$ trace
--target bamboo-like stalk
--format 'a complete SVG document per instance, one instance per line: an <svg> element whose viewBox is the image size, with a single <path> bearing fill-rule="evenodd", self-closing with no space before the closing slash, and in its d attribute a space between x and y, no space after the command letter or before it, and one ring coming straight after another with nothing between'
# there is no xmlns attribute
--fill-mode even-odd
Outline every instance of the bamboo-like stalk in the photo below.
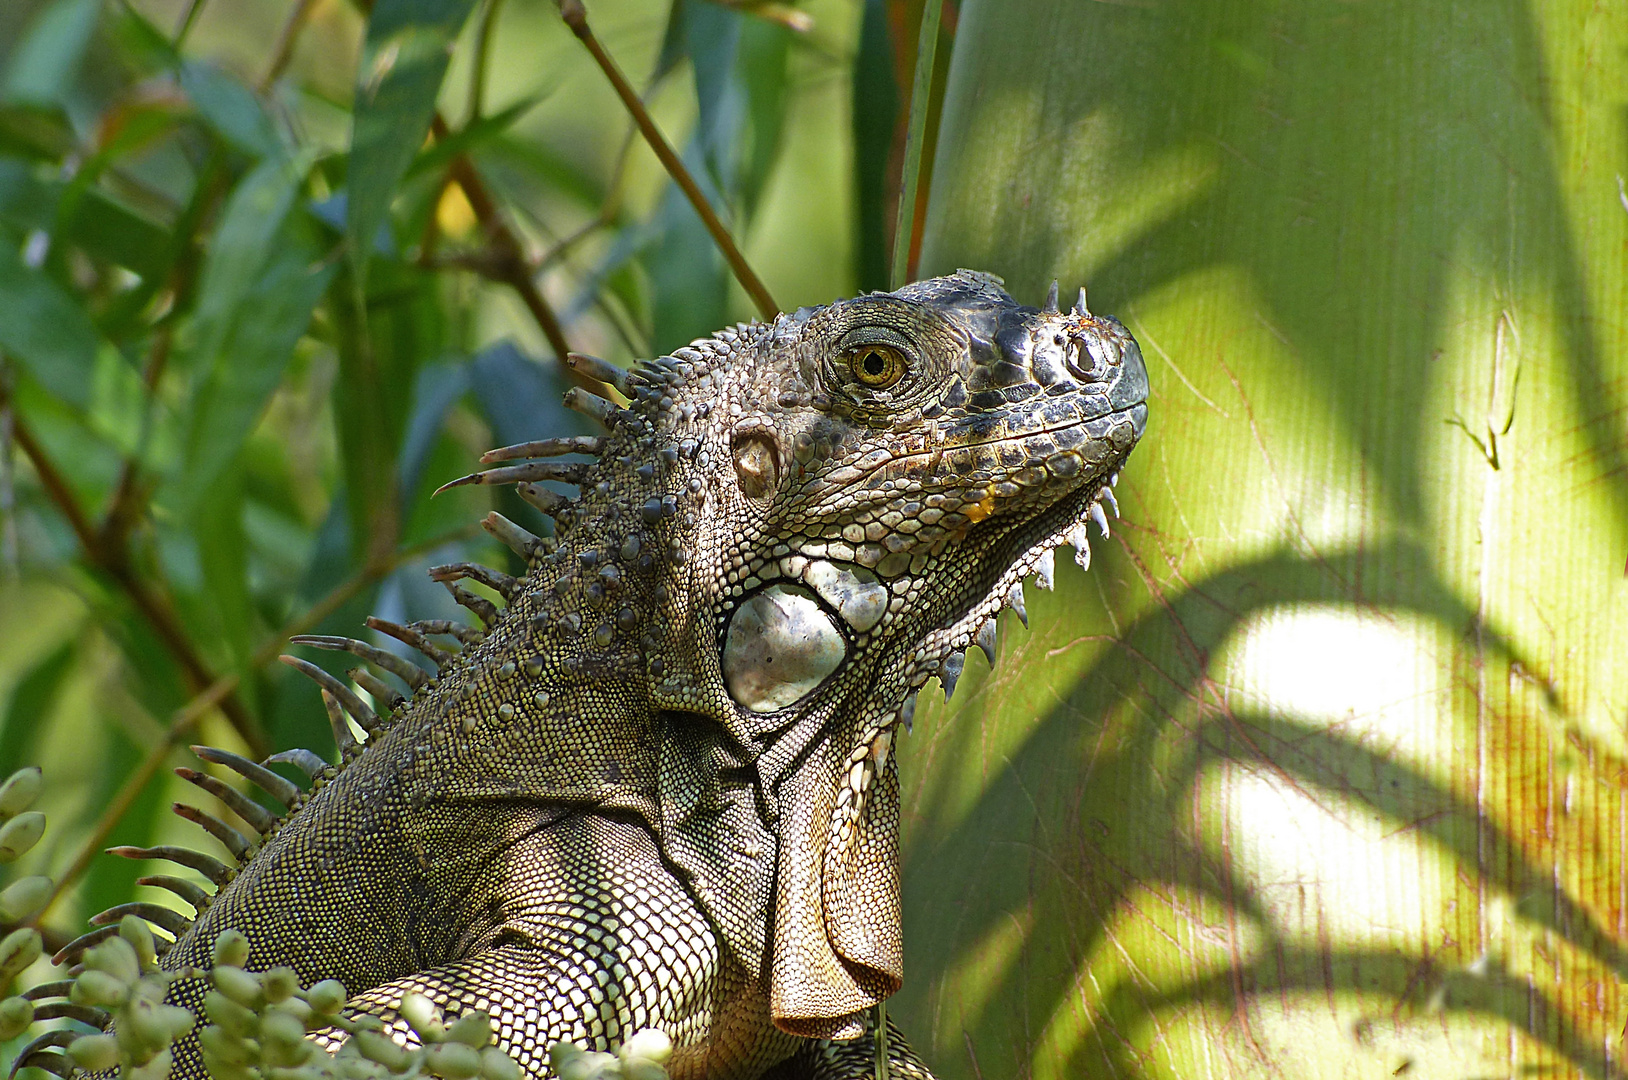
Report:
<svg viewBox="0 0 1628 1080"><path fill-rule="evenodd" d="M942 14L943 0L925 0L920 28L901 178L900 196L896 215L891 280L892 287L896 290L909 282L912 270L911 257L915 247L915 225L920 177Z"/></svg>
<svg viewBox="0 0 1628 1080"><path fill-rule="evenodd" d="M1038 306L1052 280L1090 286L1093 311L1119 316L1140 343L1152 381L1148 430L1114 490L1125 514L1084 575L1062 558L1056 593L1032 596L1030 626L998 664L916 718L920 753L900 752L912 976L888 1008L930 1063L974 1075L1249 1077L1418 1074L1621 1076L1628 991L1628 664L1627 543L1628 217L1599 138L1624 160L1611 75L1565 58L1628 50L1628 20L1573 5L1400 4L1385 19L1333 19L1304 6L1263 11L1253 0L1198 0L1175 18L1121 4L965 0L960 9L921 251L922 275L972 267L1002 275L1019 299Z"/></svg>

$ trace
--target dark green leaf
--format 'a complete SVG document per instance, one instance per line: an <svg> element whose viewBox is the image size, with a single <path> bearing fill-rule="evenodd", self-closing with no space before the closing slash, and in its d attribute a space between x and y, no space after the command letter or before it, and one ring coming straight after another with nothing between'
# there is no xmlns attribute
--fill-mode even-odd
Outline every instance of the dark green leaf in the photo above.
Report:
<svg viewBox="0 0 1628 1080"><path fill-rule="evenodd" d="M348 184L347 238L361 277L365 277L364 238L371 238L384 220L396 188L428 132L453 41L472 8L474 0L380 0L374 6L368 26L355 100Z"/></svg>
<svg viewBox="0 0 1628 1080"><path fill-rule="evenodd" d="M254 157L273 158L281 156L284 151L275 127L256 96L247 86L214 65L188 61L181 67L180 78L182 87L211 128L234 147Z"/></svg>
<svg viewBox="0 0 1628 1080"><path fill-rule="evenodd" d="M462 364L430 364L421 369L415 383L409 417L398 464L401 490L405 498L411 499L417 490L423 466L441 430L447 409L468 391L470 383L470 366Z"/></svg>
<svg viewBox="0 0 1628 1080"><path fill-rule="evenodd" d="M72 219L65 223L68 238L91 255L123 267L143 277L150 277L161 272L168 263L170 235L167 229L98 189L88 189L78 200Z"/></svg>
<svg viewBox="0 0 1628 1080"><path fill-rule="evenodd" d="M33 168L19 161L0 159L0 220L24 233L36 230L59 231L91 256L119 265L145 277L158 271L167 261L169 230L95 187L81 187L73 190L73 202L62 220L58 219L67 185L63 181L41 179Z"/></svg>
<svg viewBox="0 0 1628 1080"><path fill-rule="evenodd" d="M75 642L70 639L44 657L17 682L0 720L0 776L6 776L34 760L36 742L55 706L65 681L74 668Z"/></svg>
<svg viewBox="0 0 1628 1080"><path fill-rule="evenodd" d="M229 648L234 665L241 669L249 665L258 631L248 579L248 544L243 528L243 481L241 468L219 468L194 503L195 525L189 532L196 545L205 601L197 605L194 620L204 632L199 638ZM243 379L224 389L240 391L240 399L225 404L221 411L236 414L241 421L239 434L245 434L255 417L243 415L249 394L242 392ZM262 363L255 375L280 374L280 366ZM196 415L207 415L211 405L201 403Z"/></svg>
<svg viewBox="0 0 1628 1080"><path fill-rule="evenodd" d="M713 185L728 195L733 194L738 168L739 140L745 113L744 96L736 70L741 34L742 15L711 4L687 4L683 8L685 46L692 60L699 116L692 139ZM714 196L714 207L722 216L729 206L719 206Z"/></svg>
<svg viewBox="0 0 1628 1080"><path fill-rule="evenodd" d="M538 192L557 198L573 199L586 206L597 207L605 197L603 182L579 163L535 140L501 134L483 147L480 156L483 167L490 169L488 177L495 187L517 193Z"/></svg>
<svg viewBox="0 0 1628 1080"><path fill-rule="evenodd" d="M241 308L244 296L272 252L272 238L280 231L287 218L302 177L288 161L275 156L263 162L243 177L228 200L201 273L196 320L199 353L210 363L222 350L224 339Z"/></svg>
<svg viewBox="0 0 1628 1080"><path fill-rule="evenodd" d="M779 156L788 102L788 61L791 32L781 25L761 19L750 18L743 21L738 58L738 76L746 97L745 145L740 152L738 190L741 219L749 222L755 212L760 195Z"/></svg>
<svg viewBox="0 0 1628 1080"><path fill-rule="evenodd" d="M728 268L707 230L676 185L667 184L653 225L657 238L644 254L644 263L651 280L652 304L652 349L666 353L700 336L705 336L727 321Z"/></svg>
<svg viewBox="0 0 1628 1080"><path fill-rule="evenodd" d="M416 157L406 175L410 177L442 170L455 158L491 142L507 130L538 103L540 98L533 96L516 102L495 114L479 118L446 138L435 143Z"/></svg>
<svg viewBox="0 0 1628 1080"><path fill-rule="evenodd" d="M365 322L356 304L358 287L349 262L328 292L330 310L334 314L340 369L334 388L334 411L343 453L346 497L350 500L351 538L358 559L383 557L393 550L400 533L397 456L407 425L412 392L419 366L447 355L447 323L436 276L393 261L378 260L366 295L367 311Z"/></svg>
<svg viewBox="0 0 1628 1080"><path fill-rule="evenodd" d="M925 192L927 185L923 172L924 163L930 163L929 143L935 138L929 126L944 0L926 0L921 19L909 107L909 117L900 182L900 198L893 239L893 252L890 286L900 288L911 279L912 256L916 245L915 221L920 205L918 190Z"/></svg>
<svg viewBox="0 0 1628 1080"><path fill-rule="evenodd" d="M57 196L51 185L41 180L33 167L26 163L12 159L0 159L0 221L23 233L39 230L49 230L55 220Z"/></svg>
<svg viewBox="0 0 1628 1080"><path fill-rule="evenodd" d="M9 247L0 250L0 348L17 358L43 387L67 402L82 407L88 402L92 372L101 338L89 315L64 288L40 271L24 265Z"/></svg>
<svg viewBox="0 0 1628 1080"><path fill-rule="evenodd" d="M178 68L182 61L171 40L150 21L128 3L119 3L109 15L107 29L110 36L118 43L122 57L142 74L152 75Z"/></svg>
<svg viewBox="0 0 1628 1080"><path fill-rule="evenodd" d="M123 728L109 719L102 723L97 734L98 749L96 773L86 808L93 813L106 807L134 768L145 756L148 748L135 744ZM92 860L77 898L83 919L129 899L136 893L135 880L146 871L140 861L103 857ZM165 785L149 783L123 815L109 837L110 844L144 846L154 843L157 833L169 819Z"/></svg>
<svg viewBox="0 0 1628 1080"><path fill-rule="evenodd" d="M101 6L100 0L57 0L40 12L12 55L5 74L3 97L9 100L48 103L61 102L67 94L69 85L78 69L94 30Z"/></svg>
<svg viewBox="0 0 1628 1080"><path fill-rule="evenodd" d="M49 161L58 161L74 149L76 139L70 121L59 105L30 102L0 103L0 153Z"/></svg>
<svg viewBox="0 0 1628 1080"><path fill-rule="evenodd" d="M565 408L562 403L564 387L556 365L528 357L512 342L505 340L488 347L476 356L470 364L470 383L499 444L504 445L532 439L587 432L589 428L581 416Z"/></svg>
<svg viewBox="0 0 1628 1080"><path fill-rule="evenodd" d="M852 112L856 205L855 275L862 292L889 289L888 217L896 210L897 194L889 185L889 169L898 122L899 94L894 68L894 49L890 40L886 0L865 0L858 55L855 62Z"/></svg>
<svg viewBox="0 0 1628 1080"><path fill-rule="evenodd" d="M204 357L200 384L192 404L180 496L183 506L196 506L201 495L242 446L279 383L294 346L310 322L311 313L333 275L332 265L321 261L321 252L293 220L267 240L270 258L246 284L237 301L214 327L215 345Z"/></svg>

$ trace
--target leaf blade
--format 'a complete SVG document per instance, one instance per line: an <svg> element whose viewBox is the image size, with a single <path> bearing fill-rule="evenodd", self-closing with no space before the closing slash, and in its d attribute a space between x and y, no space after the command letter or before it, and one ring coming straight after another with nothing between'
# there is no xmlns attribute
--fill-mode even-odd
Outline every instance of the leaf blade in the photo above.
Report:
<svg viewBox="0 0 1628 1080"><path fill-rule="evenodd" d="M473 7L473 0L434 3L429 0L379 0L369 19L354 107L349 167L346 234L351 257L363 282L369 244L385 218L396 188L427 135L449 59L450 46Z"/></svg>

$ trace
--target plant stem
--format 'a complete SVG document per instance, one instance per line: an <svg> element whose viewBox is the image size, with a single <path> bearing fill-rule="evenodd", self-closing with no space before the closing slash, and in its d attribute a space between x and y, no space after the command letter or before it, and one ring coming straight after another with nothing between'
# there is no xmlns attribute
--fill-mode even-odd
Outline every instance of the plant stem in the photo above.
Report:
<svg viewBox="0 0 1628 1080"><path fill-rule="evenodd" d="M484 182L467 155L459 154L449 165L450 176L458 183L488 238L494 253L493 276L513 288L526 306L561 362L571 350L557 317L532 280L532 270L524 255L521 243L505 221ZM432 122L432 131L438 140L447 138L450 131L444 119L437 113Z"/></svg>
<svg viewBox="0 0 1628 1080"><path fill-rule="evenodd" d="M301 31L307 23L315 5L315 0L295 0L295 4L280 29L271 61L259 81L258 88L262 94L267 93L290 62Z"/></svg>
<svg viewBox="0 0 1628 1080"><path fill-rule="evenodd" d="M474 45L474 58L470 77L469 102L466 123L472 123L480 119L484 112L484 104L491 35L502 4L502 0L487 0Z"/></svg>
<svg viewBox="0 0 1628 1080"><path fill-rule="evenodd" d="M943 0L926 0L921 22L902 174L901 192L895 225L895 237L891 283L895 290L908 283L913 272L911 261L914 250L918 183L920 174L942 11Z"/></svg>
<svg viewBox="0 0 1628 1080"><path fill-rule="evenodd" d="M659 130L640 98L588 25L584 8L579 0L560 0L561 17L588 49L610 82L660 162L691 203L740 284L754 303L762 319L771 320L781 310L737 247L733 239L710 205L691 174Z"/></svg>

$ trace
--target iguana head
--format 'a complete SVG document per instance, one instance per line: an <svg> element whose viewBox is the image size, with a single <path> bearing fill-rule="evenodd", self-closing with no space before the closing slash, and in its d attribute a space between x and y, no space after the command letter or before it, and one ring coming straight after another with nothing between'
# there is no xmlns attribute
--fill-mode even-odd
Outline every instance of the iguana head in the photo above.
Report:
<svg viewBox="0 0 1628 1080"><path fill-rule="evenodd" d="M1117 320L1057 306L1055 289L1042 309L1018 305L992 276L965 272L730 329L622 374L599 361L587 367L632 397L627 407L596 406L613 428L594 467L497 469L492 480L552 475L580 484L581 497L556 515L567 525L530 619L547 621L545 654L584 681L639 669L650 714L710 727L755 773L757 815L770 822L778 849L767 857L773 895L760 921L772 927L769 979L775 1023L803 1035L849 1035L855 1013L898 987L897 778L890 755L896 729L910 720L916 690L935 675L949 691L972 643L993 651L995 618L1008 605L1023 615L1021 579L1033 573L1049 584L1053 548L1067 541L1086 554L1084 527L1094 516L1106 527L1100 504L1146 425L1147 376L1137 344ZM667 842L685 829L702 862L741 826L704 831L717 800L691 791L709 765L672 768L664 757L659 770ZM720 884L697 881L704 905ZM711 901L717 913L746 900Z"/></svg>
<svg viewBox="0 0 1628 1080"><path fill-rule="evenodd" d="M964 273L781 317L760 349L761 360L732 367L722 396L731 411L719 444L733 470L721 473L711 539L718 570L711 585L723 681L745 727L763 727L762 718L863 687L869 710L897 713L906 693L934 674L951 690L964 648L980 639L993 649L994 615L1011 599L1022 608L1018 583L1058 543L1083 539L1085 523L1144 429L1147 380L1137 344L1117 321L1073 310L1022 308L988 275Z"/></svg>

